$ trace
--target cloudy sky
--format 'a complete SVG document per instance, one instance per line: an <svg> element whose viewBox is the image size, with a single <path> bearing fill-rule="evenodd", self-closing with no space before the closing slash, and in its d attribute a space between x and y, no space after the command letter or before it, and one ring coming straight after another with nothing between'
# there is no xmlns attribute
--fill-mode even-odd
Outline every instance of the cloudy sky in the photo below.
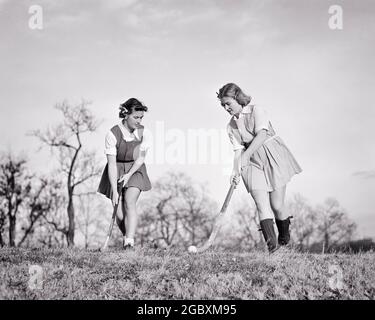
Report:
<svg viewBox="0 0 375 320"><path fill-rule="evenodd" d="M143 121L153 137L153 146L148 158L150 178L155 179L168 170L180 170L206 184L213 198L221 202L228 186L232 152L224 131L229 117L219 106L215 93L224 83L235 82L254 98L254 102L265 107L276 130L294 154L304 171L289 183L288 198L298 191L313 205L321 203L328 197L335 197L358 224L360 236L375 236L375 148L373 91L375 86L374 1L309 1L305 0L251 1L208 0L202 1L157 0L151 1L123 0L27 1L0 0L0 141L2 151L27 152L32 169L46 171L46 151L38 151L39 144L35 139L24 135L31 129L44 128L59 121L59 113L52 107L65 99L75 104L83 98L92 101L91 109L103 122L97 133L88 138L88 146L97 150L104 164L103 144L105 132L118 121L118 105L130 97L137 97L151 108ZM340 5L343 10L343 30L332 30L329 26L329 6ZM30 28L30 6L36 4L44 10L42 30ZM195 137L209 133L215 142L207 145ZM234 202L247 195L242 184L233 198ZM199 159L206 149L208 155Z"/></svg>

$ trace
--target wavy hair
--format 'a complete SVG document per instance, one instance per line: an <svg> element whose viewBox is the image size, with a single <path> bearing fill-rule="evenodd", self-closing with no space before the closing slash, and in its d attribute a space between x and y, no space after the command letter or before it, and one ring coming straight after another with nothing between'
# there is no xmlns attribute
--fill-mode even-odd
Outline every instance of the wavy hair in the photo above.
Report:
<svg viewBox="0 0 375 320"><path fill-rule="evenodd" d="M217 94L217 98L220 100L225 97L230 97L236 100L240 105L245 106L251 102L252 97L244 93L241 88L237 85L233 83L228 83L222 87Z"/></svg>
<svg viewBox="0 0 375 320"><path fill-rule="evenodd" d="M143 111L147 112L148 111L148 107L141 103L138 99L134 98L131 98L121 104L120 105L119 110L120 108L119 117L120 118L125 118L126 115L129 115L135 111Z"/></svg>

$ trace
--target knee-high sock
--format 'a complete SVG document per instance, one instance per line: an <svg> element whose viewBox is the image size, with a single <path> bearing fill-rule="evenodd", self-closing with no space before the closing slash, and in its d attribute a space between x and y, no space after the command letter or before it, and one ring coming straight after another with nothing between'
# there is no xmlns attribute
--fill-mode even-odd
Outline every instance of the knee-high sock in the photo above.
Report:
<svg viewBox="0 0 375 320"><path fill-rule="evenodd" d="M290 218L292 218L292 216L291 216L284 220L280 220L276 219L276 223L279 234L278 237L278 243L281 245L286 245L289 243L290 239L290 234L289 230L290 222Z"/></svg>
<svg viewBox="0 0 375 320"><path fill-rule="evenodd" d="M273 224L275 224L274 223L273 219L265 219L261 221L260 222L261 230L264 238L266 242L269 252L274 252L277 248L277 242L276 235Z"/></svg>

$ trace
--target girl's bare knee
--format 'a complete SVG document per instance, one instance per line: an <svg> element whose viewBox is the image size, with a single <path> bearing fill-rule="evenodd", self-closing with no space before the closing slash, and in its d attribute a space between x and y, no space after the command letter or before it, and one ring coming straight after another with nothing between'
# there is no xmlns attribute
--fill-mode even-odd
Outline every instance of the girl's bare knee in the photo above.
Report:
<svg viewBox="0 0 375 320"><path fill-rule="evenodd" d="M273 214L271 210L263 208L258 208L258 210L259 220L270 219L270 218L272 219L273 218Z"/></svg>
<svg viewBox="0 0 375 320"><path fill-rule="evenodd" d="M277 214L282 212L283 210L283 206L281 205L271 205L271 207L273 211L273 212Z"/></svg>
<svg viewBox="0 0 375 320"><path fill-rule="evenodd" d="M285 209L284 206L282 206L278 208L273 208L273 211L277 219L282 220L286 219L287 218L287 214Z"/></svg>

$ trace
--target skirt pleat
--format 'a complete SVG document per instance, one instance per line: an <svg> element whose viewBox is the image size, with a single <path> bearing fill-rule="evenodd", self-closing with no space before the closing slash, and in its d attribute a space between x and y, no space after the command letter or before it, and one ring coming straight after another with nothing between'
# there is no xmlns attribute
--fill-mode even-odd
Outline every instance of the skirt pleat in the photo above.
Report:
<svg viewBox="0 0 375 320"><path fill-rule="evenodd" d="M122 190L124 193L126 189L130 187L135 187L143 191L147 191L151 189L151 183L148 176L146 166L143 164L130 178L126 185ZM98 189L97 191L102 194L106 196L107 198L112 199L112 195L113 193L111 185L109 180L108 169L108 163L104 169L99 185ZM117 162L117 174L118 178L129 171L133 164L132 162L128 163L121 163ZM117 187L119 192L121 189L122 185L121 184Z"/></svg>
<svg viewBox="0 0 375 320"><path fill-rule="evenodd" d="M286 185L294 175L303 171L296 160L281 138L277 136L264 143L254 154L250 159L251 160L241 168L241 174L246 188L249 193L252 190L260 190L273 191Z"/></svg>

